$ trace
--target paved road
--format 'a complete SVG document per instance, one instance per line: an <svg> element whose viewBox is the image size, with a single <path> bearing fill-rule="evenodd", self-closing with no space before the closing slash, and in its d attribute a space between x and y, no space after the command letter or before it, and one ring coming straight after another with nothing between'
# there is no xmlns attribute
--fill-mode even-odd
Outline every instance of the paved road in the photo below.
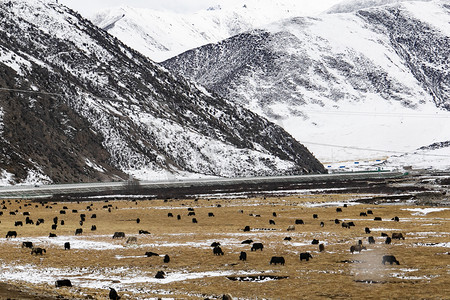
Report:
<svg viewBox="0 0 450 300"><path fill-rule="evenodd" d="M210 186L223 186L240 185L264 183L292 183L315 182L320 182L336 180L343 180L385 178L401 177L404 174L397 172L378 172L358 173L354 173L327 174L317 175L287 176L257 177L233 178L190 179L163 181L143 181L139 182L141 187L158 189L195 187ZM124 190L127 186L127 182L106 182L104 183L57 184L53 185L29 186L16 186L0 187L0 198L17 198L22 199L43 198L55 195L60 195L78 193L107 192Z"/></svg>

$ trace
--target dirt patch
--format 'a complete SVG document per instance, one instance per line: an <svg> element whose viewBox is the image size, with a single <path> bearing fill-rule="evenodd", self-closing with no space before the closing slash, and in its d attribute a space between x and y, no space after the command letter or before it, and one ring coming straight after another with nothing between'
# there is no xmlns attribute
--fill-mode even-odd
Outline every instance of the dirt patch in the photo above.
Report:
<svg viewBox="0 0 450 300"><path fill-rule="evenodd" d="M6 299L41 300L54 300L69 299L55 293L50 294L50 292L46 291L40 291L34 287L33 289L22 286L17 286L9 284L0 283L0 299ZM70 300L75 300L78 298L70 298Z"/></svg>

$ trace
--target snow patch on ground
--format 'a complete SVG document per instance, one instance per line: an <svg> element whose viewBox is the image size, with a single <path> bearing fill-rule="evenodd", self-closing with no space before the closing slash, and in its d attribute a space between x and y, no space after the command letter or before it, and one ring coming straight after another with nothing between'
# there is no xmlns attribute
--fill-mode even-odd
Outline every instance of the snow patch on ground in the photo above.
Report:
<svg viewBox="0 0 450 300"><path fill-rule="evenodd" d="M115 286L114 282L120 282L121 287L134 292L134 285L143 283L148 284L165 284L182 281L198 279L208 277L237 276L243 276L261 273L257 271L242 271L238 272L232 271L221 271L191 272L181 271L167 272L164 279L153 278L156 274L147 274L136 268L120 267L114 268L41 268L40 266L32 264L23 265L1 264L0 281L12 281L26 282L34 284L45 284L54 285L55 281L62 278L71 280L73 285L85 288L100 289L106 289L110 286Z"/></svg>
<svg viewBox="0 0 450 300"><path fill-rule="evenodd" d="M369 230L374 231L394 231L398 232L400 231L399 229L387 228L372 228Z"/></svg>
<svg viewBox="0 0 450 300"><path fill-rule="evenodd" d="M433 247L439 247L450 248L450 242L446 242L448 243L419 243L415 244L418 246Z"/></svg>
<svg viewBox="0 0 450 300"><path fill-rule="evenodd" d="M310 207L310 208L313 207L343 207L344 205L344 204L352 206L359 205L359 203L348 201L343 202L335 201L337 202L332 202L314 203L302 203L301 206Z"/></svg>
<svg viewBox="0 0 450 300"><path fill-rule="evenodd" d="M148 256L130 256L116 255L115 258L119 260L123 259L138 258L145 258Z"/></svg>
<svg viewBox="0 0 450 300"><path fill-rule="evenodd" d="M293 242L295 243L291 243L289 244L295 247L311 246L311 242L307 243L301 243Z"/></svg>
<svg viewBox="0 0 450 300"><path fill-rule="evenodd" d="M84 237L82 236L59 236L51 238L47 237L29 237L23 238L19 237L15 239L0 238L0 243L11 243L20 244L25 241L31 242L35 245L42 247L57 247L64 248L64 243L70 241L71 249L90 250L96 250L98 251L120 249L123 248L124 241L113 241L111 236L103 236L97 235L95 236ZM107 238L105 237L111 238L111 242L90 240L90 238L94 239L103 238Z"/></svg>
<svg viewBox="0 0 450 300"><path fill-rule="evenodd" d="M392 276L390 277L396 278L408 280L418 280L431 279L439 277L439 275L427 275L419 276L407 275L403 273L393 273L389 275Z"/></svg>
<svg viewBox="0 0 450 300"><path fill-rule="evenodd" d="M450 208L406 208L401 210L416 212L414 213L411 214L413 215L426 215L430 213L443 211L448 210L450 209Z"/></svg>

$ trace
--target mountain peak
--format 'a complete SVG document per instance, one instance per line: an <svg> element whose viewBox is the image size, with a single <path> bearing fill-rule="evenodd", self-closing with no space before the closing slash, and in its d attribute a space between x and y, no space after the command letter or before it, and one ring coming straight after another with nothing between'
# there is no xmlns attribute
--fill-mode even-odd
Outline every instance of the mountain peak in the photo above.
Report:
<svg viewBox="0 0 450 300"><path fill-rule="evenodd" d="M220 10L222 9L220 5L215 5L217 6L212 6L208 8L207 7L207 11L215 11Z"/></svg>

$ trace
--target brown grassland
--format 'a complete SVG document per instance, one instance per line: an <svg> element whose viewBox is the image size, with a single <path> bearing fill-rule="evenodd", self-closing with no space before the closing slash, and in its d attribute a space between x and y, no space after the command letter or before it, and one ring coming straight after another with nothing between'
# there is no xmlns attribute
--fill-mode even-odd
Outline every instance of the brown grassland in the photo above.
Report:
<svg viewBox="0 0 450 300"><path fill-rule="evenodd" d="M220 298L224 293L240 299L352 299L364 298L383 299L450 299L450 209L420 214L404 209L425 208L403 204L394 205L354 204L344 208L341 203L363 197L360 195L326 195L293 195L284 197L240 199L195 200L108 201L72 203L48 203L48 207L27 200L6 202L0 221L0 264L3 276L1 281L16 286L19 290L27 288L38 294L73 299L108 299L109 286L115 287L123 299L144 299L159 298L193 299ZM248 274L282 276L289 278L257 282L228 280L227 275L244 276ZM36 246L46 248L47 252L40 256L30 255L30 249L22 248L21 242L31 238ZM385 244L381 233L402 232L406 240L393 240L389 246ZM111 239L115 231L125 232L126 237L137 236L137 244L126 244L126 239ZM265 244L263 251L250 251L251 246L240 243L247 239ZM401 265L382 265L382 256L388 254L395 255ZM24 211L30 212L30 218L35 222L40 217L46 222L38 226L25 224ZM55 288L54 279L70 279L74 287ZM349 248L361 240L368 249L351 255ZM214 256L210 244L215 241L220 242L224 256ZM335 218L354 222L356 226L346 229L334 223ZM144 257L146 251L170 255L171 261L164 264L162 256ZM271 256L284 256L286 265L269 265ZM55 215L66 224L52 231L51 225ZM88 241L106 245L103 249L91 249L82 243ZM299 261L299 253L309 251L314 258L308 261ZM286 230L297 219L304 219L305 225L295 225L295 232ZM319 252L318 245L310 244L314 238L325 244L325 252ZM188 207L194 208L198 222L194 224L188 213ZM18 238L4 239L8 230L17 230ZM163 270L168 278L159 280L153 278L158 270ZM240 251L247 251L247 261L239 261ZM58 278L53 277L44 270L58 270ZM71 241L72 250L64 250L64 241ZM86 222L80 227L80 213L86 214ZM372 209L374 214L363 217L359 213ZM74 238L76 228L83 228L83 234ZM366 239L372 235L377 243L370 245ZM64 205L68 207L66 215L58 214ZM48 238L50 231L58 234L58 239ZM16 220L24 221L24 226L13 226ZM13 277L14 271L20 270L22 278ZM138 234L138 230L148 230L150 235ZM364 227L370 227L372 234L365 234ZM246 225L252 227L250 232L242 231ZM390 220L396 216L400 217L400 223ZM103 205L112 205L110 213ZM374 216L381 217L383 221L374 221ZM94 223L97 227L96 231L89 230ZM269 220L274 220L276 225L269 225ZM92 203L92 211L85 210ZM342 212L337 212L336 207L342 207ZM17 215L8 214L17 209ZM289 235L291 241L282 240ZM313 219L313 214L318 214L318 219ZM21 295L11 295L19 300ZM5 299L4 293L0 293L0 298ZM215 217L207 217L210 211ZM97 219L90 218L95 212ZM169 212L173 213L173 218L168 217Z"/></svg>

